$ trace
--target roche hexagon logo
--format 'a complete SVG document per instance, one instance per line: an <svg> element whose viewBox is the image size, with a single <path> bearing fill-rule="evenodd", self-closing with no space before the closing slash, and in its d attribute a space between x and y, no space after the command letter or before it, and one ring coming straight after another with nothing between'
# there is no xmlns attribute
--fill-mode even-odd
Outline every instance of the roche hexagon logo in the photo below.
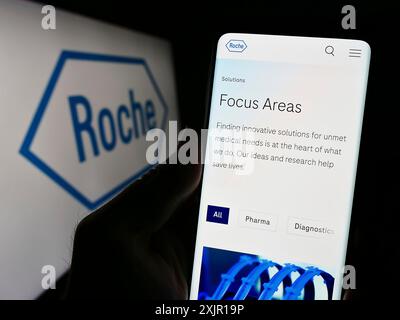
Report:
<svg viewBox="0 0 400 320"><path fill-rule="evenodd" d="M149 66L144 59L73 51L63 51L58 60L21 146L20 153L41 171L88 209L94 209L112 197L151 168L144 157L147 146L145 138L147 131L154 128L165 128L168 117L168 108Z"/></svg>
<svg viewBox="0 0 400 320"><path fill-rule="evenodd" d="M243 52L247 47L246 43L242 40L230 40L226 45L227 49L231 52Z"/></svg>

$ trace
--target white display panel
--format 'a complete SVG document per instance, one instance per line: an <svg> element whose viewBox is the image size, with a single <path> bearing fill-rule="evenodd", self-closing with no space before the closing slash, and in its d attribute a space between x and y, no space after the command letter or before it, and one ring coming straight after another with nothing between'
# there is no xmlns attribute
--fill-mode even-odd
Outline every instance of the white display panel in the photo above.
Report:
<svg viewBox="0 0 400 320"><path fill-rule="evenodd" d="M221 37L218 44L210 113L206 155L191 292L191 299L312 299L340 298L357 164L370 57L370 48L364 41L351 40L239 34L226 34ZM286 282L275 287L278 271L294 269L284 278ZM264 264L266 268L257 279L254 275Z"/></svg>

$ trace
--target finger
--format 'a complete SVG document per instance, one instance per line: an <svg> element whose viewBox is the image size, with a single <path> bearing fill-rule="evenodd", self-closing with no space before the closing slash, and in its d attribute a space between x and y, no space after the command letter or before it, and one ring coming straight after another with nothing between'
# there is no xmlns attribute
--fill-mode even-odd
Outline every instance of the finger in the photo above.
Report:
<svg viewBox="0 0 400 320"><path fill-rule="evenodd" d="M83 233L82 229L89 229L91 234L97 230L101 233L105 231L110 232L111 225L114 232L123 232L128 231L131 233L143 232L150 233L159 230L171 216L178 206L193 193L199 184L201 173L201 164L178 165L180 164L160 164L146 174L141 178L133 183L106 204L89 215L79 223L76 233Z"/></svg>

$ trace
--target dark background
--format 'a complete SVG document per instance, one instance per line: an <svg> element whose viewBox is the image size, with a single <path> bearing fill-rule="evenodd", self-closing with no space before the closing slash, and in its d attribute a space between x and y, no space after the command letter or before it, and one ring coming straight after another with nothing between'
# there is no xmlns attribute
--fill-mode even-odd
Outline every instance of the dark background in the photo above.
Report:
<svg viewBox="0 0 400 320"><path fill-rule="evenodd" d="M347 263L355 265L357 272L357 289L351 295L353 299L392 298L391 292L399 283L395 273L398 253L398 229L396 216L399 212L398 191L400 153L397 140L399 127L397 123L399 114L398 79L398 24L395 7L382 1L371 4L366 2L344 1L243 1L239 2L165 1L158 3L149 0L144 4L137 1L68 1L48 1L56 7L167 39L172 43L174 55L179 102L182 125L198 130L203 127L207 104L207 92L215 45L219 36L227 32L235 32L358 39L367 41L371 47L371 63L355 192ZM194 248L197 219L198 191L192 202L173 218L170 224L182 237L186 246L189 279ZM356 7L356 30L343 30L341 26L341 9L346 3ZM56 298L66 280L64 276L54 292L48 292L41 298L48 299Z"/></svg>

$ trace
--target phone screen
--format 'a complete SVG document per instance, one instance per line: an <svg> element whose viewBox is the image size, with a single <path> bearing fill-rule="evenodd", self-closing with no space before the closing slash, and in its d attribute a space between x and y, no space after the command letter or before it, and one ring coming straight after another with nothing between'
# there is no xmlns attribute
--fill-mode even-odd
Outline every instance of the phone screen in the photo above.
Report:
<svg viewBox="0 0 400 320"><path fill-rule="evenodd" d="M370 48L366 42L355 40L242 34L225 34L218 41L209 119L198 227L190 299L234 300L321 300L340 299L354 189L370 57Z"/></svg>

